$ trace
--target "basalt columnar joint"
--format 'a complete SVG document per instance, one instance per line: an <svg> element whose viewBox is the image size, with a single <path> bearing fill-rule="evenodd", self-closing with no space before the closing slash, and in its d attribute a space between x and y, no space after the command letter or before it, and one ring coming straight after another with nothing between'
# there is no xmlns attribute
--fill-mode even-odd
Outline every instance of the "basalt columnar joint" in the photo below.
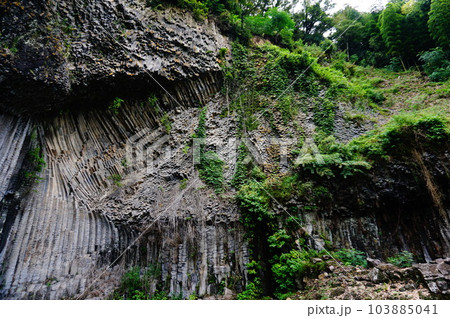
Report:
<svg viewBox="0 0 450 318"><path fill-rule="evenodd" d="M155 11L147 7L145 1L118 0L110 1L89 0L57 1L22 0L17 2L6 2L0 5L1 56L0 63L0 109L13 114L40 113L69 107L77 109L99 107L117 96L138 98L147 96L150 91L161 91L160 83L169 92L181 98L181 103L205 103L205 96L220 85L220 68L217 62L219 49L229 47L227 39L220 34L214 23L206 21L200 22L195 20L190 13L173 8L162 11Z"/></svg>

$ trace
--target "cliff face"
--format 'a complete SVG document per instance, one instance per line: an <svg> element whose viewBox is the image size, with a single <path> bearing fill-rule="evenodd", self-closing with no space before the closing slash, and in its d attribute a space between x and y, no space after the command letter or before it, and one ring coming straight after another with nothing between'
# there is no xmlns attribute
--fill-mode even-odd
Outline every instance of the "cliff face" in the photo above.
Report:
<svg viewBox="0 0 450 318"><path fill-rule="evenodd" d="M243 284L248 255L236 208L208 196L209 190L196 189L201 186L188 154L181 151L188 143L198 121L196 107L207 102L219 89L221 80L217 58L220 49L229 46L228 40L218 33L213 23L195 21L190 14L173 9L152 12L142 1L23 1L1 5L2 57L0 64L1 110L12 115L1 114L1 123L1 229L2 298L58 298L79 296L94 280L101 290L84 296L106 296L116 285L124 269L134 264L144 266L151 264L160 267L162 280L156 282L175 295L215 293L214 288L223 280L239 275L238 284ZM168 161L159 150L154 155L161 166L155 173L142 166L127 164L127 148L140 142L157 148L170 146L183 156ZM158 119L176 106L180 118L178 122L175 114L168 114L174 131L170 138ZM145 101L127 102L118 110L105 110L114 97ZM116 265L97 282L98 273L114 261ZM41 114L62 110L59 116L43 119ZM46 169L35 169L39 160L45 161ZM149 96L157 96L158 103L145 102ZM126 253L122 253L132 242L136 242ZM104 285L105 277L111 281Z"/></svg>
<svg viewBox="0 0 450 318"><path fill-rule="evenodd" d="M198 105L205 105L206 149L216 151L224 163L224 180L229 185L235 171L239 142L239 118L230 108L228 99L219 93L222 77L217 58L221 48L230 48L229 40L220 34L212 22L194 20L190 14L176 9L153 11L145 6L145 1L118 0L24 1L2 4L0 15L1 38L0 87L0 291L0 298L58 299L68 297L104 298L112 293L124 272L132 266L155 269L150 290L166 290L169 295L186 297L224 294L241 291L248 281L246 266L250 259L247 241L234 198L235 190L227 186L225 193L218 195L200 180L192 158L196 154L191 139L203 117ZM298 231L300 237L304 228L310 233L309 246L320 248L327 239L337 247L357 248L374 257L387 257L394 251L410 250L425 261L449 256L449 148L435 152L424 149L414 158L395 158L392 162L378 165L366 176L330 181L325 184L333 197L314 211L304 209L305 202L293 200L286 204L295 207L303 221ZM280 151L271 147L271 139L298 135L294 121L305 130L305 137L312 138L315 130L313 116L305 109L282 129L273 128L283 120L262 118L258 129L248 132L248 139L256 148L252 158L262 157L266 166L279 166ZM338 109L335 127L343 140L348 140L372 127L361 125L343 125L345 109ZM117 96L125 100L116 108L109 107ZM280 215L285 212L274 203L270 208ZM430 184L440 193L439 198L433 197ZM286 172L290 167L284 165L281 172Z"/></svg>
<svg viewBox="0 0 450 318"><path fill-rule="evenodd" d="M216 60L219 49L229 46L227 41L218 31L213 23L195 21L189 13L182 13L176 9L153 11L146 7L145 1L118 0L110 1L85 0L67 1L48 1L24 0L16 2L6 2L0 6L1 49L0 72L0 109L10 113L39 113L68 107L78 109L105 104L117 96L138 98L148 96L148 92L162 89L157 81L178 98L181 103L205 102L204 98L213 88L220 69ZM206 77L201 83L190 81L179 89L177 82Z"/></svg>

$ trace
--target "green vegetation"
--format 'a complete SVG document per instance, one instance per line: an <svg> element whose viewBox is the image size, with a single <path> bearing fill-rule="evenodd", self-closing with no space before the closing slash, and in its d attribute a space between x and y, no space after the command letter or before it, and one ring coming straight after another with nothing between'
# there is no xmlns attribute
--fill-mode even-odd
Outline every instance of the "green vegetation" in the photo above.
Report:
<svg viewBox="0 0 450 318"><path fill-rule="evenodd" d="M237 295L237 299L240 300L260 300L264 298L260 279L259 278L255 278L254 280L249 282L246 287L246 289Z"/></svg>
<svg viewBox="0 0 450 318"><path fill-rule="evenodd" d="M381 157L386 158L390 155L401 155L410 154L412 150L416 149L421 145L427 145L431 146L443 144L449 141L450 133L450 124L448 119L444 115L427 111L405 113L394 117L386 126L372 131L358 138L351 141L347 147L353 151L356 151L372 159Z"/></svg>
<svg viewBox="0 0 450 318"><path fill-rule="evenodd" d="M224 181L223 172L224 167L224 163L218 156L214 151L207 151L205 146L202 142L199 146L199 164L197 164L197 168L201 179L214 188L216 193L220 193L223 192ZM195 138L204 140L206 137L206 113L207 109L205 108L200 111L199 119L199 123L196 132L193 137Z"/></svg>
<svg viewBox="0 0 450 318"><path fill-rule="evenodd" d="M447 50L450 48L450 37L449 33L450 27L450 3L445 0L431 0L429 15L428 25L431 35L439 45Z"/></svg>
<svg viewBox="0 0 450 318"><path fill-rule="evenodd" d="M158 98L155 94L151 94L148 98L147 101L147 105L151 108L153 109L157 107L158 99Z"/></svg>
<svg viewBox="0 0 450 318"><path fill-rule="evenodd" d="M249 280L245 289L237 299L260 299L267 295L267 284L274 287L276 297L281 299L301 287L305 277L314 277L326 267L321 258L325 252L308 249L312 237L300 230L306 212L329 211L333 203L333 183L348 178L347 184L369 173L373 166L384 164L393 158L410 160L415 151L444 148L450 138L450 127L445 103L449 96L449 80L450 74L448 24L448 0L391 0L384 9L363 13L349 6L331 15L332 1L324 0L303 1L298 12L290 11L299 1L170 0L146 0L147 5L157 9L167 5L177 6L191 10L198 21L213 16L221 30L234 40L231 51L232 63L228 64L226 47L206 54L216 54L225 78L223 93L229 102L220 116L236 116L238 126L237 137L245 137L251 131L270 128L274 135L285 136L286 128L290 135L300 140L297 147L291 151L289 159L295 168L284 173L269 165L260 167L253 162L245 145L241 144L231 185L236 191L236 200L249 243L250 261L247 265ZM205 143L199 145L197 167L201 179L218 193L226 189L223 173L226 165ZM386 125L378 127L347 143L339 142L335 130L344 109L346 123L363 127L369 122L392 113L397 113ZM321 237L334 257L346 265L367 266L364 252L353 249L335 250L322 232ZM206 139L206 107L200 110L198 126L193 138ZM310 114L315 127L312 134L303 129L300 118ZM405 252L389 259L396 264L409 264L413 257ZM171 127L167 114L160 119L169 134ZM427 74L432 83L418 78L421 71ZM179 189L185 189L187 181L181 180ZM147 104L156 105L156 97ZM224 282L215 282L220 290ZM166 298L166 293L152 296ZM399 112L406 108L410 113ZM187 145L182 152L190 151Z"/></svg>
<svg viewBox="0 0 450 318"><path fill-rule="evenodd" d="M215 152L211 151L207 151L205 152L201 152L200 157L200 164L198 167L200 178L215 189L216 193L220 193L223 192L224 180L223 175L224 163L218 156Z"/></svg>
<svg viewBox="0 0 450 318"><path fill-rule="evenodd" d="M118 187L122 187L124 185L120 182L122 181L122 176L121 176L118 174L112 174L113 175L109 176L109 179L113 181L114 185Z"/></svg>
<svg viewBox="0 0 450 318"><path fill-rule="evenodd" d="M358 266L367 267L367 262L365 253L361 251L359 251L355 249L341 249L334 253L334 257L340 260L346 265Z"/></svg>
<svg viewBox="0 0 450 318"><path fill-rule="evenodd" d="M188 182L188 180L186 179L182 179L180 182L180 190L182 190L186 189Z"/></svg>
<svg viewBox="0 0 450 318"><path fill-rule="evenodd" d="M414 255L411 253L407 251L401 251L403 252L399 253L394 256L387 259L388 262L394 265L402 268L407 267L411 267L414 260Z"/></svg>
<svg viewBox="0 0 450 318"><path fill-rule="evenodd" d="M175 295L169 296L166 292L161 289L162 285L158 283L158 280L161 275L161 266L157 264L155 265L150 265L146 270L142 270L138 267L133 267L123 275L119 286L111 296L114 299L139 300L157 300L180 299L180 295ZM154 292L152 287L156 285L157 288Z"/></svg>
<svg viewBox="0 0 450 318"><path fill-rule="evenodd" d="M273 278L276 289L275 296L280 299L299 288L304 277L313 277L323 270L324 262L317 260L324 252L309 250L305 245L308 235L298 236L297 230L302 223L301 215L302 211L318 210L328 206L332 201L333 196L323 184L325 179L340 178L349 178L359 174L365 174L376 163L392 156L407 156L411 159L411 152L417 147L440 147L448 141L450 136L450 125L445 116L428 110L395 116L388 124L356 139L347 144L338 143L334 137L321 133L317 134L315 140L316 148L305 144L298 154L296 170L291 174L280 176L265 176L261 171L257 174L253 173L257 169L253 163L245 161L247 153L245 146L241 145L233 185L238 189L236 200L241 212L241 220L246 230L252 257L252 264L271 263L270 274ZM246 290L239 295L240 299L250 299L263 295L261 279L265 267L252 265L251 280ZM342 249L331 253L334 257L346 265L367 267L365 252L353 249ZM407 266L410 255L403 253L388 260L402 266ZM284 203L287 213L276 213L273 207L279 202ZM333 251L333 245L324 238L327 249ZM296 205L290 206L291 199L295 199ZM269 252L261 254L261 249ZM300 243L301 249L296 248Z"/></svg>
<svg viewBox="0 0 450 318"><path fill-rule="evenodd" d="M277 282L277 290L276 295L280 295L297 290L301 287L303 277L314 277L324 270L326 265L319 257L324 253L314 250L290 250L292 251L280 255L277 262L272 266L272 270L276 284ZM312 259L317 257L317 261Z"/></svg>
<svg viewBox="0 0 450 318"><path fill-rule="evenodd" d="M371 164L366 161L364 157L359 154L357 149L348 146L337 142L333 136L326 136L322 134L316 135L317 148L305 146L300 153L300 155L295 162L296 166L300 169L299 172L308 172L319 176L328 178L340 175L346 178L359 173L363 173L371 168Z"/></svg>
<svg viewBox="0 0 450 318"><path fill-rule="evenodd" d="M108 109L114 113L114 114L118 114L120 109L124 102L124 100L120 98L116 97L113 101L108 107Z"/></svg>
<svg viewBox="0 0 450 318"><path fill-rule="evenodd" d="M447 81L450 77L450 61L447 54L440 48L437 48L430 51L425 52L421 54L419 60L424 63L423 67L426 74L429 76L430 80L437 82Z"/></svg>
<svg viewBox="0 0 450 318"><path fill-rule="evenodd" d="M42 179L39 177L39 173L42 172L46 165L45 159L39 146L37 146L29 151L27 157L31 167L30 170L24 172L24 176L26 180L28 180L32 183L33 183Z"/></svg>
<svg viewBox="0 0 450 318"><path fill-rule="evenodd" d="M166 113L160 118L160 122L161 124L164 128L167 134L170 134L172 127L172 125L168 114Z"/></svg>
<svg viewBox="0 0 450 318"><path fill-rule="evenodd" d="M246 146L242 143L239 147L238 151L239 151L237 160L235 173L233 176L231 183L235 188L238 188L246 182L249 171L249 166L250 168L249 162L245 161L248 155L248 152Z"/></svg>

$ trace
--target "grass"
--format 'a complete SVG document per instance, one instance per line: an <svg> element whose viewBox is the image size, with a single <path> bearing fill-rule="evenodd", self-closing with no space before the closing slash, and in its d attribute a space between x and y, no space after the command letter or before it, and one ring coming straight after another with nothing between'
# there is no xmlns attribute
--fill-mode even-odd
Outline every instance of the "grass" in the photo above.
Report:
<svg viewBox="0 0 450 318"><path fill-rule="evenodd" d="M170 134L172 128L172 124L169 117L169 114L166 113L160 118L160 122L161 124L164 128L167 134Z"/></svg>
<svg viewBox="0 0 450 318"><path fill-rule="evenodd" d="M109 176L109 179L112 180L114 185L118 187L122 187L124 185L120 182L122 181L122 176L121 176L118 174L111 174L113 175Z"/></svg>

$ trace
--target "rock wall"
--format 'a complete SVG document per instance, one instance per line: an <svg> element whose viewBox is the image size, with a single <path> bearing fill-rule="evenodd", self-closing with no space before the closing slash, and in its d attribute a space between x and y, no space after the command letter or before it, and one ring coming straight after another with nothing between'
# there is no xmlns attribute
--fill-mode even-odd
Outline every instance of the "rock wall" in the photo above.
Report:
<svg viewBox="0 0 450 318"><path fill-rule="evenodd" d="M449 194L448 177L450 153L447 149L442 149L440 153L433 153L425 151L421 154L426 172L421 168L414 158L394 158L388 163L377 164L368 175L353 178L336 180L332 183L324 182L333 197L317 211L304 213L305 225L315 239L311 243L314 247L323 246L325 240L331 241L338 247L354 248L366 251L369 256L384 259L405 250L412 252L419 261L428 262L437 258L444 258L450 256L450 212L448 208L450 198ZM428 174L440 196L440 203L435 202L427 183L426 174ZM304 205L300 203L300 208Z"/></svg>
<svg viewBox="0 0 450 318"><path fill-rule="evenodd" d="M169 137L158 123L153 109L132 105L122 107L118 114L95 110L76 114L70 113L35 124L47 166L40 176L41 180L33 184L31 190L21 196L18 206L9 206L7 213L18 210L17 216L9 230L2 238L2 297L7 298L45 298L56 299L75 296L84 293L82 297L106 297L126 269L134 265L145 267L151 264L160 267L161 275L155 281L155 287L162 284L171 294L186 297L193 293L199 295L214 294L222 281L233 280L234 288L241 289L245 283L245 265L248 261L248 253L237 211L231 201L212 196L199 179L192 163L191 154L182 151L196 127L198 109L192 108L171 116L173 130ZM145 139L146 149L156 149L151 153L153 161L147 158L141 162L145 167L126 162L128 145L140 135ZM108 271L107 279L114 283L104 284L105 277L97 276L115 261L113 269ZM92 282L97 283L86 291ZM165 156L169 150L172 156ZM120 176L120 181L113 176Z"/></svg>
<svg viewBox="0 0 450 318"><path fill-rule="evenodd" d="M228 200L222 202L211 194L198 179L189 153L183 152L198 122L198 111L195 107L206 103L220 89L221 75L217 60L219 49L229 46L228 40L219 33L213 23L195 21L189 13L174 9L153 12L143 1L116 0L112 1L85 0L67 1L25 1L1 3L0 25L2 37L0 68L0 108L5 114L0 115L0 169L4 178L0 181L1 207L0 231L1 298L25 298L106 297L115 287L124 271L133 265L147 266L152 264L161 268L159 281L170 294L186 297L194 292L198 295L213 293L224 280L233 280L238 290L245 284L245 265L248 261L248 253L236 209ZM35 182L24 177L34 167L28 152L38 149L47 165ZM129 156L134 146L155 149L153 156L136 163ZM118 111L106 110L116 96L128 100ZM160 117L174 109L168 116L174 131L168 136ZM160 149L171 147L177 157L170 159ZM148 96L157 96L158 103L145 102ZM147 166L151 161L158 169L153 171Z"/></svg>
<svg viewBox="0 0 450 318"><path fill-rule="evenodd" d="M182 12L175 8L156 12L146 6L146 1L124 0L101 1L97 0L56 1L22 0L23 1L0 3L1 56L0 63L0 109L12 113L38 113L70 107L77 109L104 106L116 96L136 98L140 96L147 97L148 92L162 89L159 83L183 102L195 103L203 101L214 88L209 80L192 81L202 77L218 79L217 74L220 70L216 59L220 48L230 47L227 39L220 34L212 22L195 20L189 12ZM180 89L174 82L189 79Z"/></svg>

